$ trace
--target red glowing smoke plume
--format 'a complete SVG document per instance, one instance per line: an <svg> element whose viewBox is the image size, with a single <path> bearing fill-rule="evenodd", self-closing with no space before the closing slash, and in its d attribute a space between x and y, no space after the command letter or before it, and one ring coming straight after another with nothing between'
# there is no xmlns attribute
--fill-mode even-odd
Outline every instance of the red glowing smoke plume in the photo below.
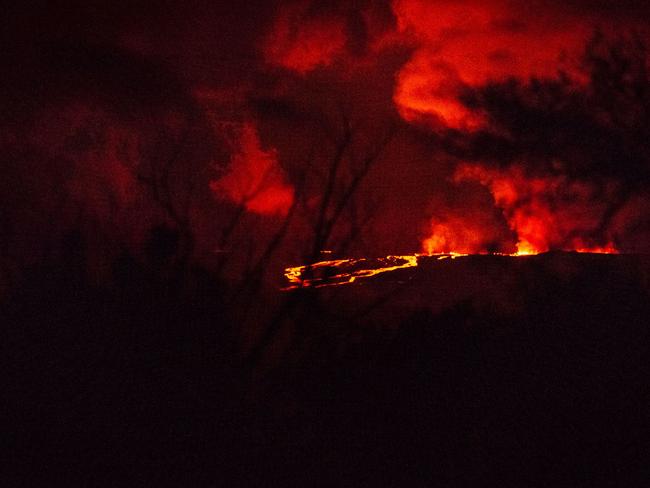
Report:
<svg viewBox="0 0 650 488"><path fill-rule="evenodd" d="M495 204L501 210L510 228L517 237L516 248L517 254L529 254L561 249L600 252L616 252L615 248L606 232L600 232L599 228L608 206L607 197L614 193L615 185L606 185L602 190L591 183L571 180L564 176L526 176L521 166L514 166L505 170L489 169L479 165L463 164L456 169L454 182L475 182L489 189ZM430 253L452 251L450 243L458 247L458 252L486 252L485 243L487 239L484 233L489 230L470 220L469 222L456 222L432 225L431 234L424 242L425 250Z"/></svg>
<svg viewBox="0 0 650 488"><path fill-rule="evenodd" d="M264 149L261 142L255 126L251 123L245 123L238 131L233 144L233 152L227 174L209 184L217 197L224 197L238 205L243 205L248 211L264 215L286 215L293 201L294 194L293 189L287 182L285 173L279 164L277 153L274 149Z"/></svg>

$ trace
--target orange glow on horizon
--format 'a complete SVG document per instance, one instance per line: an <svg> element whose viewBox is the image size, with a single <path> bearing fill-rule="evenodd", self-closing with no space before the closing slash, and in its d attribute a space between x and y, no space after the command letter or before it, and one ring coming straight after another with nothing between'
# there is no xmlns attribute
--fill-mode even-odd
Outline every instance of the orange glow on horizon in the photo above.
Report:
<svg viewBox="0 0 650 488"><path fill-rule="evenodd" d="M562 175L542 176L526 174L522 166L517 165L507 168L490 167L485 165L464 163L457 167L452 180L458 184L478 184L489 191L496 207L500 209L508 226L515 236L515 255L532 255L554 250L582 252L618 253L612 239L608 239L603 243L588 237L598 233L606 208L601 195L613 190L606 184L599 188L593 183L570 179ZM429 235L422 241L422 250L427 253L435 253L455 251L470 253L488 253L486 244L495 241L494 231L488 223L478 221L467 216L446 216L444 222L432 221Z"/></svg>
<svg viewBox="0 0 650 488"><path fill-rule="evenodd" d="M579 248L575 250L575 252L582 253L605 254L619 254L619 252L613 244L610 243L605 246L600 247L584 248Z"/></svg>
<svg viewBox="0 0 650 488"><path fill-rule="evenodd" d="M513 253L462 253L458 252L438 253L434 252L430 253L394 256L373 259L359 258L320 261L310 265L287 267L283 274L290 284L281 290L288 291L304 288L317 288L346 285L381 274L401 269L419 267L421 258L436 258L436 261L452 260L467 257L474 255L520 258L535 256L543 253L523 246ZM569 252L599 254L619 254L619 252L610 244L604 247L586 248L562 251Z"/></svg>

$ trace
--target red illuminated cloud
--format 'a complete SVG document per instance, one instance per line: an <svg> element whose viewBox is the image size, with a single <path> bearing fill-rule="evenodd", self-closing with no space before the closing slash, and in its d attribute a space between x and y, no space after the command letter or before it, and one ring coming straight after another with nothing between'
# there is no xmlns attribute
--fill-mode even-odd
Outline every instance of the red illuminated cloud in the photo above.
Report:
<svg viewBox="0 0 650 488"><path fill-rule="evenodd" d="M330 65L344 49L347 41L344 19L332 16L322 17L307 17L307 3L299 3L283 9L277 16L270 32L264 40L263 49L265 60L270 63L304 74L320 66Z"/></svg>
<svg viewBox="0 0 650 488"><path fill-rule="evenodd" d="M217 197L224 197L238 205L244 205L248 211L264 215L286 215L293 202L294 194L293 187L287 183L285 173L278 162L277 153L274 149L263 149L256 128L252 123L246 123L241 128L235 142L228 172L219 179L211 182L210 186Z"/></svg>
<svg viewBox="0 0 650 488"><path fill-rule="evenodd" d="M510 2L499 1L481 2L454 2L415 0L394 0L393 7L400 33L416 45L413 55L397 76L394 100L401 116L407 121L428 123L435 122L444 126L459 129L474 129L486 124L482 114L473 112L462 104L458 98L464 87L481 85L489 81L501 81L512 76L522 78L555 76L560 68L570 70L571 64L562 60L576 59L591 31L590 23L583 19L569 19L557 13L532 8L527 11Z"/></svg>
<svg viewBox="0 0 650 488"><path fill-rule="evenodd" d="M401 116L407 121L460 129L477 129L487 124L483 114L473 112L458 100L463 88L480 85L490 81L501 81L511 76L522 78L555 76L559 69L571 70L594 27L596 18L564 12L552 6L527 6L522 3L502 0L449 2L440 0L392 0L391 7L395 23L390 33L377 27L373 15L378 8L367 7L360 16L368 38L369 54L376 56L379 51L391 45L407 46L413 49L411 57L395 76L394 102ZM321 12L305 1L285 6L279 10L268 34L263 38L262 51L266 62L305 75L317 68L333 66L339 61L352 59L349 50L355 41L349 28L351 13L343 9Z"/></svg>
<svg viewBox="0 0 650 488"><path fill-rule="evenodd" d="M482 115L465 107L459 99L464 83L457 69L426 48L419 48L397 75L394 96L394 102L401 117L408 122L416 122L425 123L434 127L449 127L459 129L475 129L486 125Z"/></svg>

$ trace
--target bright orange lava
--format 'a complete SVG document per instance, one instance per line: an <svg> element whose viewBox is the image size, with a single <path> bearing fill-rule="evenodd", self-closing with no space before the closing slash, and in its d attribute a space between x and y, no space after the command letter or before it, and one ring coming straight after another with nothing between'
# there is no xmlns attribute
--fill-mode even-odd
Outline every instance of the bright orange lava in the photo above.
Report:
<svg viewBox="0 0 650 488"><path fill-rule="evenodd" d="M436 257L439 261L469 256L473 254L453 252L447 253L433 253L393 256L372 259L364 258L331 260L321 261L313 264L286 268L284 274L290 285L282 289L286 291L302 288L319 288L329 286L337 286L354 283L359 280L400 269L419 266L419 258L425 257ZM482 253L474 255L521 257L537 255L542 253L523 246L514 253ZM619 254L611 244L605 247L583 248L567 251L570 252L600 254Z"/></svg>
<svg viewBox="0 0 650 488"><path fill-rule="evenodd" d="M290 267L285 269L285 276L291 284L285 290L308 287L319 287L352 283L359 278L365 278L379 274L403 268L414 267L418 265L418 254L413 255L392 256L376 259L346 259L323 261L307 266Z"/></svg>

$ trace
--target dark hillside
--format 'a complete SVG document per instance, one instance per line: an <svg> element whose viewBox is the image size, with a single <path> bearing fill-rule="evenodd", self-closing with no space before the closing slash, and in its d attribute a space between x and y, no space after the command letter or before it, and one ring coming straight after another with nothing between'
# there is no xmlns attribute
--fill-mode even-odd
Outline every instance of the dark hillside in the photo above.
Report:
<svg viewBox="0 0 650 488"><path fill-rule="evenodd" d="M350 285L277 294L274 299L293 305L278 305L264 324L277 330L256 362L240 348L239 314L221 303L227 292L203 269L186 270L181 287L175 273L153 273L152 268L125 257L116 264L111 285L93 286L70 269L36 269L3 304L3 385L10 470L3 473L3 486L55 484L125 486L161 484L200 486L294 484L332 486L496 486L593 486L594 480L637 487L647 477L650 432L648 259L642 256L596 256L569 253L520 258L477 256L441 261L423 259L418 267ZM391 297L371 301L397 286Z"/></svg>

